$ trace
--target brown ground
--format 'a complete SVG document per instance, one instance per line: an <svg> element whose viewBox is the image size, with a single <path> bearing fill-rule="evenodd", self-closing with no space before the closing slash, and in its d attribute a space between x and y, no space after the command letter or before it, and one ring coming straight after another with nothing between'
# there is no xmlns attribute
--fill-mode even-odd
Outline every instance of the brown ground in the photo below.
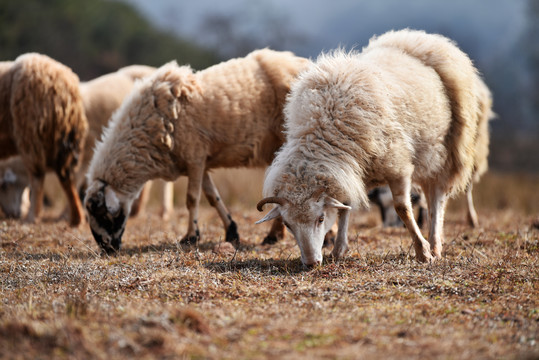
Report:
<svg viewBox="0 0 539 360"><path fill-rule="evenodd" d="M65 221L54 222L58 209L49 210L41 224L31 225L11 220L0 220L0 357L5 358L171 358L278 359L437 358L461 359L506 358L539 358L539 300L539 182L537 177L489 175L476 190L481 228L472 230L465 225L462 202L453 202L446 217L444 258L433 265L418 264L413 258L410 239L405 229L382 229L376 209L354 213L349 233L351 249L346 258L306 271L300 265L298 248L291 236L271 247L259 245L269 225L253 225L261 215L254 209L258 187L247 197L235 199L221 191L230 202L243 239L240 251L216 253L214 249L224 235L218 219L211 209L203 207L201 217L203 238L198 249L182 249L178 242L186 228L187 214L183 206L178 206L172 221L163 223L157 216L157 208L151 205L146 214L128 221L121 254L115 257L101 256L88 228L70 229ZM260 174L243 173L232 181L222 178L217 181L237 194L245 192L246 187L239 179L260 178Z"/></svg>

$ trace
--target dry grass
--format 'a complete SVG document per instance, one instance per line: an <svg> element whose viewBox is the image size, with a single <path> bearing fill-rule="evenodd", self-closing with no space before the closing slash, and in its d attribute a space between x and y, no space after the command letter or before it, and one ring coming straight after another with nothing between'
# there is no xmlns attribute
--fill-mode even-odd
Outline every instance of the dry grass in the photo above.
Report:
<svg viewBox="0 0 539 360"><path fill-rule="evenodd" d="M445 228L446 240L443 260L431 265L417 264L412 257L411 243L405 229L382 229L375 210L354 213L350 231L351 250L345 260L325 263L320 267L307 271L300 265L298 248L291 237L271 247L260 245L268 225L253 226L260 215L251 204L258 199L259 187L246 185L250 177L235 174L230 181L230 193L239 197L236 201L222 189L223 195L229 199L242 236L242 247L235 253L216 254L213 249L223 236L221 225L211 208L203 208L201 214L203 239L197 249L182 249L178 242L186 228L187 214L183 206L178 208L172 221L164 223L157 218L155 208L150 208L143 217L129 221L121 254L115 257L101 256L87 226L77 230L68 228L65 221L53 222L56 212L50 211L41 224L31 225L9 220L0 220L0 357L7 358L221 358L227 359L300 358L356 359L361 358L434 358L465 359L538 357L539 303L539 210L537 178L520 178L491 175L476 190L481 229L467 229L458 201L450 207ZM227 176L218 174L217 179L222 188ZM518 199L508 196L510 190L517 193Z"/></svg>

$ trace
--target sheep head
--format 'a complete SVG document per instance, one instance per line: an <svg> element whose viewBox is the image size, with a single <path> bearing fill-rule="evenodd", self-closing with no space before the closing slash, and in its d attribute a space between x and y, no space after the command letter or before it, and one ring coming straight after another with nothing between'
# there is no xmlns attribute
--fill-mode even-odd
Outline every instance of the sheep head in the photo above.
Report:
<svg viewBox="0 0 539 360"><path fill-rule="evenodd" d="M120 250L121 238L125 228L127 218L135 196L124 195L116 191L109 185L103 181L99 180L94 180L89 186L86 192L85 201L85 205L88 215L88 220L93 236L100 247L108 254L114 253Z"/></svg>
<svg viewBox="0 0 539 360"><path fill-rule="evenodd" d="M325 236L336 221L339 209L351 210L351 207L343 204L339 201L327 195L324 190L319 189L306 199L297 203L292 201L286 196L279 196L262 199L257 206L260 212L264 204L273 203L277 205L263 218L256 223L258 224L281 216L285 225L295 237L301 252L301 258L304 265L309 266L320 264L322 261L322 249Z"/></svg>

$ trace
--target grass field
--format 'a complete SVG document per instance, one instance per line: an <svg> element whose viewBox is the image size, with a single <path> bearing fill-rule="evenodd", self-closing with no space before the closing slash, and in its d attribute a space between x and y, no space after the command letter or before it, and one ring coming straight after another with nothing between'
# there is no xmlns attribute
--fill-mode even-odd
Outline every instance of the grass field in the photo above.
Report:
<svg viewBox="0 0 539 360"><path fill-rule="evenodd" d="M446 216L444 258L432 265L419 264L414 260L410 239L405 229L382 229L376 209L353 212L349 234L351 248L345 259L336 262L326 261L319 267L307 271L301 266L298 247L291 236L273 246L260 246L269 225L253 225L261 215L253 207L259 197L261 174L257 171L215 175L223 196L229 202L240 232L242 245L237 252L216 248L225 234L213 209L203 206L200 219L203 237L197 249L183 249L178 242L186 230L187 213L184 206L178 206L171 221L163 222L158 217L155 202L139 217L128 221L121 253L114 257L101 256L87 226L71 230L65 221L54 221L59 212L58 207L47 210L42 223L31 225L11 220L0 220L0 357L5 358L84 358L309 359L404 359L427 358L458 359L539 359L539 180L538 176L487 175L475 192L481 227L473 230L466 226L462 200L452 201Z"/></svg>

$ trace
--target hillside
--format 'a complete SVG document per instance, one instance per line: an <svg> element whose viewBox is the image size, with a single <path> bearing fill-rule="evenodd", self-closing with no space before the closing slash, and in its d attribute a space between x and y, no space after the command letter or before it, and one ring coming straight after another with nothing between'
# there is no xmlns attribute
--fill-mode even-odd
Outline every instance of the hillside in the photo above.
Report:
<svg viewBox="0 0 539 360"><path fill-rule="evenodd" d="M182 38L157 29L131 6L120 2L102 0L86 1L54 0L47 1L35 0L5 0L0 2L0 60L11 60L26 52L38 52L46 54L71 67L84 81L114 70L120 67L136 63L155 66L159 66L174 59L183 64L188 64L197 69L202 69L216 62L216 58L210 51L204 50Z"/></svg>

